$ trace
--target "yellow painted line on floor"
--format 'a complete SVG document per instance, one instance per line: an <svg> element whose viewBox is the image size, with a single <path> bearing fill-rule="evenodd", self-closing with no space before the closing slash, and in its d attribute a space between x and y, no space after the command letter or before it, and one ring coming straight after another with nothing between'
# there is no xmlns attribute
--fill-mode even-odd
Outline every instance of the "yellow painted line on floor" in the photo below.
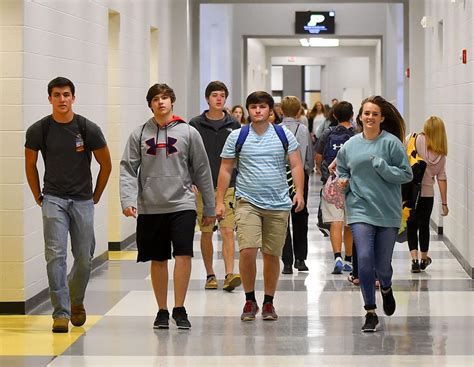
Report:
<svg viewBox="0 0 474 367"><path fill-rule="evenodd" d="M132 260L136 261L137 257L137 252L136 250L134 251L109 251L109 260L112 261L131 260Z"/></svg>
<svg viewBox="0 0 474 367"><path fill-rule="evenodd" d="M53 321L50 315L17 315L13 316L0 316L0 356L4 355L15 356L56 356L60 355L80 337L103 317L99 315L87 315L87 320L83 327L75 327L69 324L69 333L53 333L51 329Z"/></svg>

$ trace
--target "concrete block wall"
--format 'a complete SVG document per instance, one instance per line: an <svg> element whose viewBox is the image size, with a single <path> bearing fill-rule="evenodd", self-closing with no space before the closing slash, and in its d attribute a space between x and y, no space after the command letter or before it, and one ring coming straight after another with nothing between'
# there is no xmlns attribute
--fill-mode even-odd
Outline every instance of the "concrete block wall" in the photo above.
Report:
<svg viewBox="0 0 474 367"><path fill-rule="evenodd" d="M187 0L161 0L150 2L141 2L139 7L133 1L110 0L80 1L38 0L1 0L0 5L0 256L0 312L4 304L24 304L47 287L40 208L34 202L24 174L24 140L26 128L52 111L47 98L47 82L59 75L69 77L76 85L75 112L86 116L100 126L108 142L113 162L113 171L108 187L95 211L96 256L106 257L109 242L123 241L135 232L135 220L122 217L118 195L118 164L130 131L151 117L145 97L150 84L150 26L158 30L158 54L154 64L160 71L159 79L152 82L166 82L179 91L186 91L187 58L179 57L187 54L187 45L173 49L176 37L183 37L182 33L176 32L177 24L186 37L187 11ZM111 11L118 16L119 22L116 29L116 41L112 46L109 38L111 31L109 17ZM178 100L175 106L176 114L185 111L186 94L177 92ZM99 167L93 159L94 181ZM41 155L39 160L40 178L43 174Z"/></svg>
<svg viewBox="0 0 474 367"><path fill-rule="evenodd" d="M433 26L424 29L425 75L425 104L424 112L425 118L431 115L438 115L445 121L449 144L447 162L449 215L443 219L440 215L440 203L439 196L436 200L432 217L438 225L442 225L446 236L467 263L464 268L474 269L474 251L473 247L474 235L474 74L474 6L471 0L453 2L449 1L426 0L423 14L431 18ZM468 50L468 64L461 63L460 55L463 48Z"/></svg>
<svg viewBox="0 0 474 367"><path fill-rule="evenodd" d="M32 213L24 211L23 206L31 203L24 203L23 193L26 186L23 171L23 146L24 136L22 98L23 88L22 80L23 64L23 3L12 0L0 1L0 302L8 300L16 301L24 299L25 294L24 287L24 258L30 254L24 247L25 238L24 233L24 226L28 225L35 227L35 223L28 216Z"/></svg>

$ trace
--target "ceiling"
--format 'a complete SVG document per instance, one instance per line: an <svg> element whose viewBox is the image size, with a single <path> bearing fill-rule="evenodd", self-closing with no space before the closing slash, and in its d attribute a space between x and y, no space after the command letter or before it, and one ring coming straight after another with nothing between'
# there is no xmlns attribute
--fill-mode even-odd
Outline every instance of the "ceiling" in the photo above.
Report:
<svg viewBox="0 0 474 367"><path fill-rule="evenodd" d="M301 38L309 38L305 35L301 35L301 37L297 38L257 38L264 46L285 47L301 47L299 40ZM371 39L343 38L339 38L340 42L340 47L343 46L349 47L354 46L376 46L380 39Z"/></svg>

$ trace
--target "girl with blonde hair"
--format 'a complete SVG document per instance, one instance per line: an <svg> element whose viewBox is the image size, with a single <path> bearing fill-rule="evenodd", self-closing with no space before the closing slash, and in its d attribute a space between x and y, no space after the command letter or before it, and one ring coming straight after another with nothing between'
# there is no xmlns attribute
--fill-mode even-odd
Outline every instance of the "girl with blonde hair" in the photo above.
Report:
<svg viewBox="0 0 474 367"><path fill-rule="evenodd" d="M432 259L428 255L430 232L429 228L430 218L434 203L434 187L435 179L437 181L442 203L442 216L446 216L449 212L447 200L447 178L445 170L446 157L448 152L447 141L447 137L443 120L436 116L431 116L426 121L423 128L423 132L417 135L416 140L416 150L421 157L427 164L425 172L423 176L421 192L414 215L407 224L407 235L409 248L412 259L412 263L411 272L418 273L425 270L432 262ZM418 259L418 247L420 250L422 259Z"/></svg>

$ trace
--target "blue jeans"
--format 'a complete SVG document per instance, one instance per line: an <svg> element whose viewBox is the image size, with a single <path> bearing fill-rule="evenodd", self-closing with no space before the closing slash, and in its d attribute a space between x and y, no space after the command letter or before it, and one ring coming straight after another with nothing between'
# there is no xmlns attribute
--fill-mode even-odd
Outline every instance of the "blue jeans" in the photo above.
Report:
<svg viewBox="0 0 474 367"><path fill-rule="evenodd" d="M45 246L45 256L47 264L47 273L49 285L51 302L54 309L52 318L65 317L70 318L70 301L75 305L82 304L90 275L93 255L95 248L94 225L94 207L93 200L81 200L63 199L55 196L45 195L42 206L43 227ZM73 265L69 275L67 275L67 254L68 232L71 238L71 249L74 259Z"/></svg>
<svg viewBox="0 0 474 367"><path fill-rule="evenodd" d="M355 223L350 225L357 250L358 272L359 272L360 286L364 300L366 310L371 310L376 308L375 292L375 273L380 282L382 289L391 288L393 271L391 263L395 242L398 232L398 228L390 227L380 227L364 223Z"/></svg>

